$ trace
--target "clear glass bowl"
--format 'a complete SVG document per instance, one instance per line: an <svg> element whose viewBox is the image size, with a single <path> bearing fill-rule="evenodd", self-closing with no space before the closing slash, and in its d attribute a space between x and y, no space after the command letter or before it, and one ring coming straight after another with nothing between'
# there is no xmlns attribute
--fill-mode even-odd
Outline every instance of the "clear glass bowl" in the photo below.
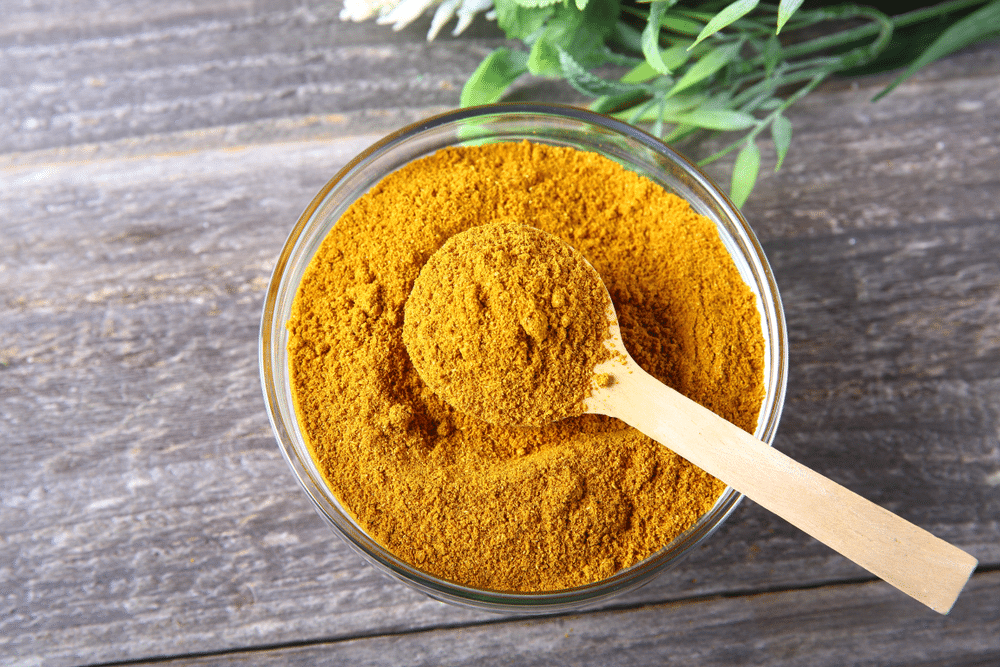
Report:
<svg viewBox="0 0 1000 667"><path fill-rule="evenodd" d="M658 140L622 122L577 108L532 104L500 104L456 111L433 117L389 135L355 158L326 184L298 220L286 242L275 267L264 306L260 334L260 373L271 424L283 455L322 517L360 554L376 568L437 599L466 606L504 612L545 613L583 606L639 587L670 566L710 536L740 502L742 495L730 488L694 526L651 557L604 580L584 586L554 592L512 593L475 589L434 577L400 560L376 543L357 525L332 494L312 460L294 414L287 354L287 322L299 282L316 249L344 211L386 175L410 162L448 146L527 140L599 153L648 178L690 202L694 210L717 223L719 234L746 283L756 295L765 346L765 395L755 436L770 444L774 437L784 401L787 367L787 334L778 290L763 251L745 220L724 194L692 164Z"/></svg>

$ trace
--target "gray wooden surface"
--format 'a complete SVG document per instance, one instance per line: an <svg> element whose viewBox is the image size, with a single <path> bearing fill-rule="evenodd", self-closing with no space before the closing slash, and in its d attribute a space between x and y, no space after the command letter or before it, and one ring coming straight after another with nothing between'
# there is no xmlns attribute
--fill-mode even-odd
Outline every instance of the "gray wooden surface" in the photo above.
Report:
<svg viewBox="0 0 1000 667"><path fill-rule="evenodd" d="M260 396L256 352L260 308L273 261L298 214L339 167L382 134L458 103L459 87L483 55L503 41L490 23L479 20L465 36L424 43L427 20L404 31L338 22L339 1L99 0L0 3L0 579L0 665L186 664L423 665L505 664L640 665L673 662L704 665L1000 665L1000 44L977 46L933 66L875 106L868 101L883 79L832 82L797 107L792 150L781 173L766 173L745 211L767 250L783 295L791 343L788 399L776 447L974 554L982 563L950 616L937 616L747 501L699 553L643 589L585 612L559 617L515 618L470 611L432 601L373 572L325 527L295 484L273 440ZM572 99L571 90L534 80L514 93L521 99Z"/></svg>

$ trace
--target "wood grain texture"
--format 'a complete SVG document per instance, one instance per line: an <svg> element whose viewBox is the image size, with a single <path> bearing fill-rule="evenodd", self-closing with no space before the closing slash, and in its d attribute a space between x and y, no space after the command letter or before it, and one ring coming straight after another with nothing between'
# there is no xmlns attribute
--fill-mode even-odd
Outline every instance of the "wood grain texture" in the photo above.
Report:
<svg viewBox="0 0 1000 667"><path fill-rule="evenodd" d="M779 174L762 167L762 180L744 212L764 241L775 236L835 235L854 231L959 221L1000 219L1000 201L992 194L1000 190L1000 76L1000 49L994 44L977 48L923 71L921 75L875 104L869 100L891 77L875 77L848 85L837 82L825 87L822 96L806 96L793 114L793 145ZM765 166L773 163L771 144L763 142Z"/></svg>
<svg viewBox="0 0 1000 667"><path fill-rule="evenodd" d="M446 628L405 635L366 637L307 646L224 655L182 658L161 663L174 667L221 667L231 665L353 665L367 667L386 664L385 656L393 655L393 664L401 667L478 665L575 666L627 667L666 664L695 664L705 667L737 665L749 667L836 665L985 667L1000 662L1000 633L989 631L1000 628L1000 575L993 573L978 578L950 616L928 618L926 611L899 599L885 584L864 584L666 604L536 620L518 620L456 629Z"/></svg>
<svg viewBox="0 0 1000 667"><path fill-rule="evenodd" d="M0 152L19 151L81 143L107 141L136 135L229 125L264 118L284 118L297 115L370 114L386 111L457 105L461 86L485 55L503 41L495 25L480 19L463 40L452 39L446 30L435 42L425 42L426 19L399 34L370 23L340 23L340 2L300 2L291 0L263 3L217 0L209 3L169 2L64 3L45 9L45 22L24 10L10 18L19 29L5 31L0 71L0 105L6 110L0 121Z"/></svg>
<svg viewBox="0 0 1000 667"><path fill-rule="evenodd" d="M260 308L272 264L298 214L339 167L384 132L457 103L457 86L499 38L484 22L468 38L425 45L426 23L402 32L335 21L337 6L324 2L54 2L7 5L0 37L0 394L0 663L27 665L73 665L230 651L230 660L319 661L328 645L357 646L362 664L395 664L443 655L454 665L506 651L527 665L539 655L580 662L602 641L628 657L664 655L681 641L668 629L692 619L719 618L717 633L704 635L705 664L739 664L742 644L766 626L790 664L842 664L829 646L874 623L849 649L868 658L887 646L915 664L986 664L996 653L996 567L1000 560L1000 363L1000 271L997 264L998 49L984 45L936 65L876 106L867 103L877 82L826 86L793 116L796 135L785 169L764 179L747 208L783 291L791 344L789 395L776 447L973 554L985 566L949 618L922 630L924 609L884 587L859 584L864 572L747 502L702 550L649 586L579 618L597 639L566 651L544 637L565 635L561 620L512 621L433 602L373 572L326 528L296 486L273 441L260 397L256 353ZM787 590L750 625L736 622L761 591ZM565 95L529 81L515 95ZM840 629L822 634L830 595ZM867 617L852 604L855 595L876 605ZM252 649L298 644L302 649L258 653ZM782 606L802 612L803 624L792 623ZM657 625L665 608L673 621Z"/></svg>

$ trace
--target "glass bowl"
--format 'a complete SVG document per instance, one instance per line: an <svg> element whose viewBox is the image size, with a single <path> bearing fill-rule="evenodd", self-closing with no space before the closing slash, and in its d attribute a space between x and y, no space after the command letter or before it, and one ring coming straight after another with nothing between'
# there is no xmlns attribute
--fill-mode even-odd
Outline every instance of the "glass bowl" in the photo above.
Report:
<svg viewBox="0 0 1000 667"><path fill-rule="evenodd" d="M470 588L432 576L395 557L366 534L332 494L312 460L294 413L289 374L286 325L300 280L315 251L344 211L383 177L410 162L450 146L527 140L599 153L648 178L688 201L697 212L714 221L724 244L757 301L765 346L765 394L755 435L770 445L775 435L784 399L787 369L787 334L778 290L763 251L745 220L724 194L694 166L657 139L622 122L577 108L534 104L499 104L460 110L429 118L385 137L351 161L319 192L294 226L276 263L263 309L259 348L261 381L271 424L283 455L321 516L367 561L389 575L437 599L465 606L501 612L547 613L581 607L639 587L676 562L711 535L740 502L742 495L729 488L696 524L652 556L599 582L562 591L531 593L511 593Z"/></svg>

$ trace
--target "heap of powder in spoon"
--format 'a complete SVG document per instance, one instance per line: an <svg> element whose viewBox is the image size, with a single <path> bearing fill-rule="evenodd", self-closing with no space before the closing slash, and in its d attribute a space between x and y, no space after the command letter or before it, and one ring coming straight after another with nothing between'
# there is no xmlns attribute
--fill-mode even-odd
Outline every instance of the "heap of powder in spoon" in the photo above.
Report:
<svg viewBox="0 0 1000 667"><path fill-rule="evenodd" d="M592 369L610 355L602 340L608 336L607 296L597 272L560 240L535 229L513 223L493 223L472 228L450 238L424 265L405 306L403 339L413 363L421 378L453 407L496 425L539 425L584 413L582 402L592 379Z"/></svg>

